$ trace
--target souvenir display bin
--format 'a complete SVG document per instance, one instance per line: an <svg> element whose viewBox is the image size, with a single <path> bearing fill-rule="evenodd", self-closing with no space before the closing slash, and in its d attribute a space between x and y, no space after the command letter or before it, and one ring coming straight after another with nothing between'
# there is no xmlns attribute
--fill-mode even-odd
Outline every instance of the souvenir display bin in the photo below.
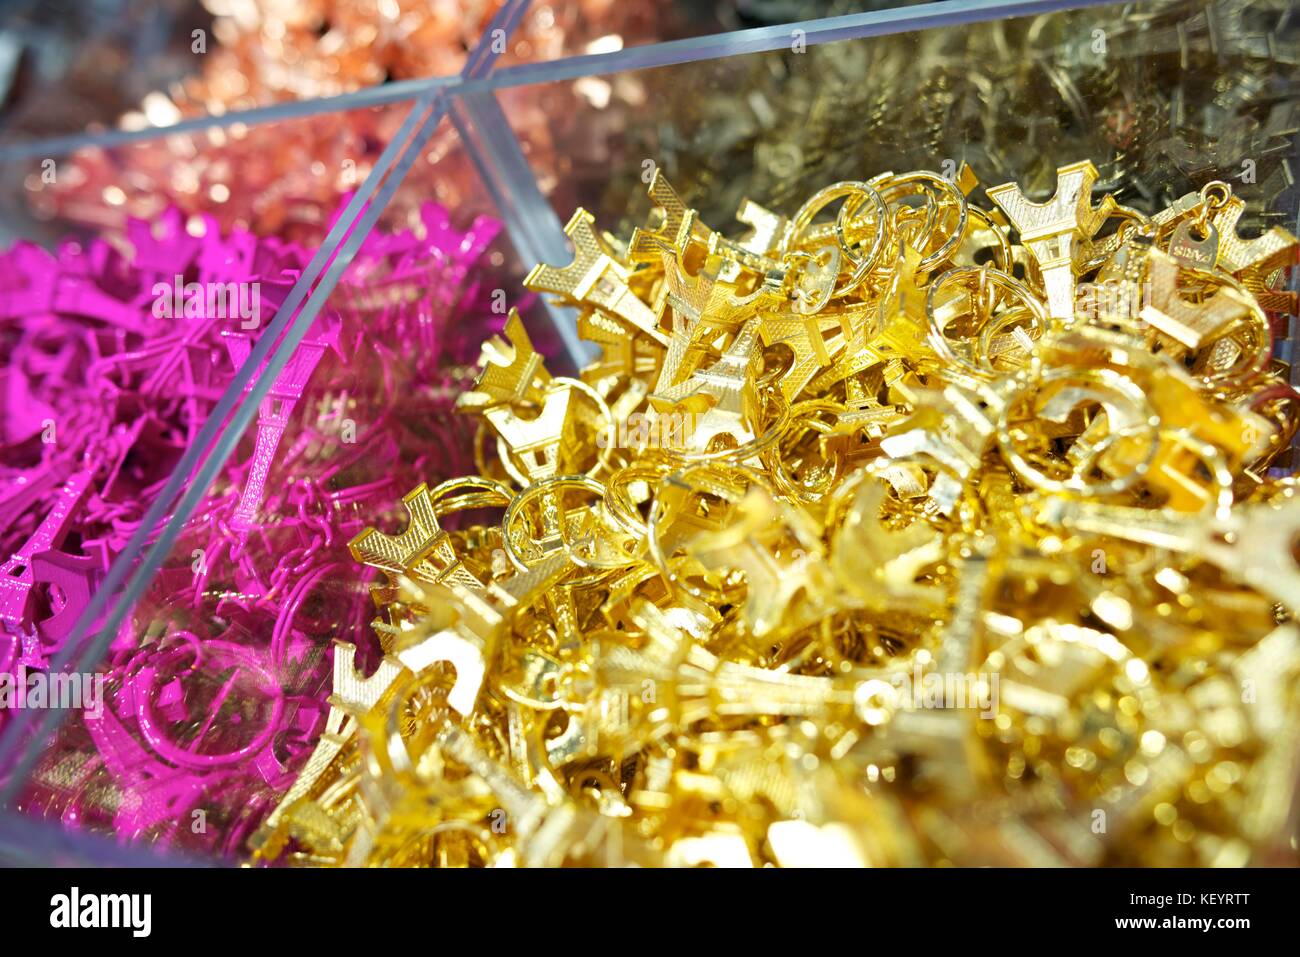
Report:
<svg viewBox="0 0 1300 957"><path fill-rule="evenodd" d="M1297 550L1258 527L1262 507L1292 516L1294 289L1287 246L1255 270L1251 240L1300 231L1293 171L1300 120L1300 23L1286 0L870 2L799 0L200 3L102 4L109 29L19 4L0 26L0 79L8 97L0 130L3 465L0 667L44 679L48 699L0 709L0 860L23 864L1138 864L1294 864L1300 736L1300 641L1290 626ZM1233 275L1225 302L1253 296L1272 358L1249 389L1220 369L1255 340L1233 339L1208 358L1196 351L1218 331L1162 318L1156 352L1179 348L1180 375L1126 376L1120 348L1048 337L1061 269L1121 275L1124 250L1142 241L1187 274L1211 231ZM713 414L730 400L651 375L666 354L735 379L735 414L765 423L745 468L772 471L814 530L723 470L728 444L691 447L678 483L740 518L712 546L657 539L673 470L638 458L615 419L639 408ZM816 378L868 343L834 278L851 274L865 300L934 315L939 275L956 265L975 278L969 301L1000 311L979 359L922 328L835 379ZM930 350L990 388L1039 374L1091 409L1092 458L1068 478L1051 471L1077 409L1044 399L1031 417L1059 431L959 411L973 396L911 367L908 349ZM1174 532L1115 530L1120 501L1080 490L1133 495L1133 474L1169 499L1219 489ZM1169 419L1204 401L1216 428L1259 431L1244 440L1162 420L1143 459L1140 417L1100 438L1095 410L1145 396ZM601 450L588 475L626 480L616 502L593 477L547 486L543 508L518 493L565 471L531 471L580 447ZM738 304L708 290L749 270L745 295L775 296L757 326L718 318L711 337L677 332ZM641 579L564 523L600 496ZM918 438L940 413L1001 433L962 460ZM933 668L1001 692L991 711L920 701ZM580 408L559 452L525 448L558 381ZM1017 215L1054 196L1070 215L1098 218L1073 249ZM912 570L814 620L807 608L907 560ZM506 616L511 652L462 630L492 614ZM413 633L462 635L452 649L422 660ZM869 505L909 544L868 539ZM990 505L1024 516L1009 552ZM849 487L846 465L886 457L895 462ZM863 418L850 448L833 419L850 407ZM513 586L530 574L546 582L515 612ZM508 379L535 349L549 377ZM667 635L699 646L659 660ZM489 411L529 403L506 428Z"/></svg>

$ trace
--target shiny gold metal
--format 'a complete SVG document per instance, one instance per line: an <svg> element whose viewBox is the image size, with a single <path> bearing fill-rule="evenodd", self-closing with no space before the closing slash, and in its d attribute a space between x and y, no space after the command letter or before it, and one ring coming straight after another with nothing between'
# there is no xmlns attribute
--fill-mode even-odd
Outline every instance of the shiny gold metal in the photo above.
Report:
<svg viewBox="0 0 1300 957"><path fill-rule="evenodd" d="M403 532L359 534L353 555L385 572L376 627L385 656L373 676L358 675L350 646L338 648L330 725L298 782L256 838L257 854L303 864L558 866L603 865L1239 864L1294 859L1295 749L1300 736L1300 516L1296 482L1284 468L1300 402L1268 348L1269 304L1282 303L1275 272L1296 246L1288 233L1239 240L1240 201L1219 181L1149 217L1090 195L1097 173L1087 161L1061 168L1053 200L1034 205L1012 183L987 191L1001 211L976 207L971 174L891 173L816 190L789 221L749 203L740 211L750 233L732 240L704 225L658 172L649 188L655 214L623 252L579 210L568 226L578 252L571 266L534 269L528 284L579 309L579 328L603 353L579 378L550 377L514 315L503 339L485 346L478 385L460 401L498 451L481 444L481 475L409 493ZM462 528L451 512L499 508L501 519Z"/></svg>

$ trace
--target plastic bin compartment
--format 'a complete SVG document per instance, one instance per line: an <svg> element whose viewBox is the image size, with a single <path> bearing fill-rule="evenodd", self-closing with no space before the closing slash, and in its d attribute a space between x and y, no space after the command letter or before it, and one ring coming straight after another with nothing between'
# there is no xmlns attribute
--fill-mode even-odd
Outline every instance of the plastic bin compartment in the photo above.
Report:
<svg viewBox="0 0 1300 957"><path fill-rule="evenodd" d="M446 118L442 120L406 181L394 190L382 222L368 233L298 345L284 343L255 366L249 356L263 335L273 335L280 309L318 247L306 240L268 238L173 209L111 235L118 254L103 240L79 240L71 261L105 264L124 315L139 318L146 332L110 337L129 373L109 380L157 399L108 404L110 423L87 415L88 447L114 429L143 431L138 453L156 470L129 487L131 501L104 520L113 536L85 575L92 585L120 553L130 532L225 389L237 389L236 406L255 409L212 484L147 537L142 556L169 532L175 535L141 595L114 593L107 610L122 616L106 649L83 637L69 670L86 681L88 701L73 707L54 736L33 737L47 712L23 711L28 727L8 756L26 780L15 784L15 808L76 828L191 856L241 857L250 831L292 780L324 723L335 640L355 646L357 667L373 666L377 653L368 587L377 575L351 559L347 540L369 524L391 531L402 524L401 497L417 485L472 471L471 424L453 410L456 397L471 379L482 340L503 327L508 310L520 307L538 342L547 345L549 324L521 283L527 268L514 253ZM316 124L336 128L341 118L327 115L280 124L265 132L286 142L317 137ZM88 596L57 585L56 621L68 625ZM100 530L78 525L85 511L71 511L74 534L62 542L72 557ZM215 458L235 436L232 412L206 450ZM70 323L93 321L74 308L50 334L66 337ZM84 500L102 492L97 472L78 495ZM4 646L16 666L24 649L15 635ZM270 375L266 396L255 402L249 392ZM131 470L104 466L123 488ZM273 375L266 366L276 356L287 359ZM435 201L451 190L452 209ZM428 157L451 160L435 170ZM102 386L99 369L87 387Z"/></svg>
<svg viewBox="0 0 1300 957"><path fill-rule="evenodd" d="M1089 159L1099 170L1094 193L1111 192L1120 203L1149 214L1218 179L1247 204L1236 228L1248 240L1275 226L1300 231L1300 188L1296 184L1300 29L1285 2L1155 0L1131 4L1098 4L980 20L975 5L938 4L885 12L895 27L860 26L869 36L820 43L812 24L793 24L762 40L766 51L700 59L628 55L625 68L603 63L566 69L563 79L517 86L508 81L520 70L503 70L495 79L500 106L523 144L545 141L548 150L525 158L559 225L581 207L594 214L595 228L626 239L649 213L648 184L658 170L704 223L727 233L745 228L733 219L746 198L787 217L822 185L917 169L954 177L966 163L979 181L972 198L987 207L984 188L1015 181L1035 201L1052 196L1059 167ZM1300 329L1278 314L1273 330L1275 356L1291 363ZM919 23L941 19L947 24L912 30L895 28L908 13ZM565 261L552 245L551 263ZM646 61L671 65L635 68Z"/></svg>

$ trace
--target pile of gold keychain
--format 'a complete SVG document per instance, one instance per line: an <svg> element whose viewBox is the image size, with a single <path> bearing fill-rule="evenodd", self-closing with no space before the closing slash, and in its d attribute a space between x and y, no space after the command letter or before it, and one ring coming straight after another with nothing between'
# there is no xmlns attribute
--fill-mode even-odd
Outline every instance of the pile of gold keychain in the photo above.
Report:
<svg viewBox="0 0 1300 957"><path fill-rule="evenodd" d="M550 374L513 313L502 338L485 344L478 383L458 404L480 420L477 475L411 491L394 535L369 528L350 544L356 559L387 574L374 590L383 660L369 676L356 669L356 648L338 644L329 725L298 781L253 840L257 859L320 866L1244 865L1295 861L1300 678L1300 504L1288 467L1299 399L1271 348L1277 325L1297 304L1282 285L1298 241L1279 227L1246 240L1235 229L1246 204L1215 181L1150 217L1091 191L1097 172L1087 161L1060 168L1053 198L1032 203L1014 183L986 188L989 209L974 205L972 172L886 174L820 189L789 219L746 201L735 240L705 226L658 173L649 187L655 215L624 245L580 209L565 228L577 254L568 267L537 266L526 285L578 310L578 329L602 354L578 379Z"/></svg>

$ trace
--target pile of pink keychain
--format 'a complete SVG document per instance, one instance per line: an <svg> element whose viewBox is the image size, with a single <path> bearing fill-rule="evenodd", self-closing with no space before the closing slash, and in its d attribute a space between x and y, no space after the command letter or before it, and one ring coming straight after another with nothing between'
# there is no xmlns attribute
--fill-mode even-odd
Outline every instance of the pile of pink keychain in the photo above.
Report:
<svg viewBox="0 0 1300 957"><path fill-rule="evenodd" d="M366 577L347 553L346 542L378 515L391 514L409 487L469 471L469 429L451 408L481 341L504 322L502 303L485 278L496 222L479 218L463 234L452 227L443 208L427 204L419 230L370 236L261 404L258 417L192 517L145 597L125 620L107 659L84 666L103 676L102 706L76 709L42 755L20 807L119 836L197 852L234 854L291 781L325 720L332 640L364 641L373 612ZM66 243L54 254L21 242L0 259L0 556L0 676L40 673L69 637L71 627L307 264L311 250L241 231L222 237L214 220L187 222L173 210L153 223L131 222L123 251L106 242Z"/></svg>

